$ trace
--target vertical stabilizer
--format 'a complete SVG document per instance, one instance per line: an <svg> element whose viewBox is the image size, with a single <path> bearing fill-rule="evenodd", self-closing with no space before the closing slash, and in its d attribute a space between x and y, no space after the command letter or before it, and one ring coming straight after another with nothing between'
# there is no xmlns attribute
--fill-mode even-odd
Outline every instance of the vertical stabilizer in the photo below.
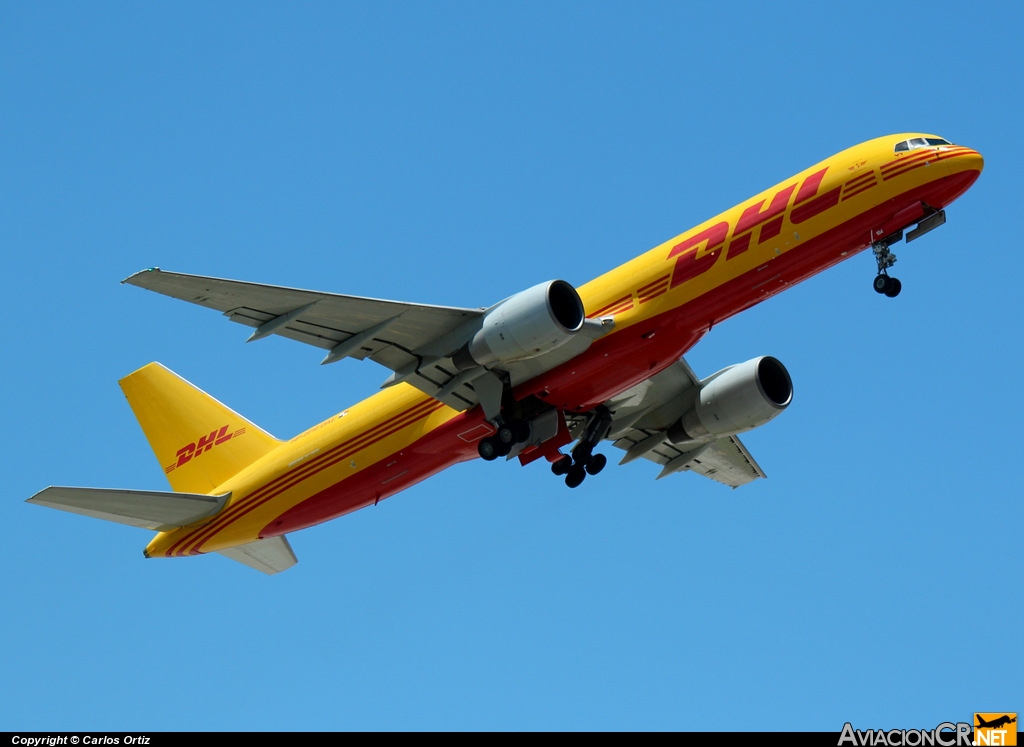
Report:
<svg viewBox="0 0 1024 747"><path fill-rule="evenodd" d="M158 363L150 363L119 381L120 385L174 491L194 493L209 493L226 480L277 446L280 441Z"/></svg>

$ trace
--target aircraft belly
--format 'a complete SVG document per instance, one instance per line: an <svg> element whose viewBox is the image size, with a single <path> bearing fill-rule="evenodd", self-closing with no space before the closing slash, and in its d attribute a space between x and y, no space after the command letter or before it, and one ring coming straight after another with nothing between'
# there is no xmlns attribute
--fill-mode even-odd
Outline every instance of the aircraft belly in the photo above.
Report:
<svg viewBox="0 0 1024 747"><path fill-rule="evenodd" d="M477 457L477 440L493 432L493 428L484 421L480 407L457 415L404 448L344 479L323 489L285 511L263 527L260 536L267 537L288 533L315 525L379 502L451 466Z"/></svg>

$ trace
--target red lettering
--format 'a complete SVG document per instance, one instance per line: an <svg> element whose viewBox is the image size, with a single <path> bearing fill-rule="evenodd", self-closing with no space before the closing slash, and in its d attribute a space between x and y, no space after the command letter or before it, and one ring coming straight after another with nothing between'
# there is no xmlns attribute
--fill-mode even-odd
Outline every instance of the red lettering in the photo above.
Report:
<svg viewBox="0 0 1024 747"><path fill-rule="evenodd" d="M765 210L761 209L765 201L761 200L745 209L737 223L733 238L730 243L727 254L727 259L732 259L742 254L749 248L753 229L760 224L765 224L761 230L758 244L778 234L781 229L782 216L796 187L796 183L783 189L772 198L771 202Z"/></svg>
<svg viewBox="0 0 1024 747"><path fill-rule="evenodd" d="M794 224L801 223L813 217L838 204L841 190L841 186L834 189L820 196L815 197L827 171L827 167L807 178L801 186L796 198L795 205L790 217Z"/></svg>
<svg viewBox="0 0 1024 747"><path fill-rule="evenodd" d="M795 202L796 206L812 197L817 193L824 176L827 171L827 167L807 178L801 186L796 198Z"/></svg>
<svg viewBox="0 0 1024 747"><path fill-rule="evenodd" d="M727 254L727 260L730 260L744 253L749 247L752 234L751 233L747 233L738 237L734 237L730 243Z"/></svg>
<svg viewBox="0 0 1024 747"><path fill-rule="evenodd" d="M735 233L740 234L783 213L796 186L795 184L782 190L773 197L771 202L766 210L762 212L760 208L764 204L763 200L752 205L745 210L737 223Z"/></svg>
<svg viewBox="0 0 1024 747"><path fill-rule="evenodd" d="M175 466L180 467L191 460L196 448L195 444L192 443L180 449L176 453L178 460Z"/></svg>
<svg viewBox="0 0 1024 747"><path fill-rule="evenodd" d="M670 288L674 288L683 283L700 275L706 271L714 264L716 257L715 250L724 244L729 230L729 224L725 222L720 222L707 229L685 239L674 247L668 255L669 259L678 255L672 277ZM702 253L700 246L706 242Z"/></svg>
<svg viewBox="0 0 1024 747"><path fill-rule="evenodd" d="M791 213L791 221L795 224L801 223L813 217L838 204L841 190L841 186L834 189L798 207L794 207Z"/></svg>
<svg viewBox="0 0 1024 747"><path fill-rule="evenodd" d="M778 235L781 231L783 221L783 217L780 216L764 224L760 230L759 239L759 243L762 243Z"/></svg>
<svg viewBox="0 0 1024 747"><path fill-rule="evenodd" d="M201 437L197 443L195 456L197 457L206 451L210 450L213 446L217 435L217 431L211 431L209 435Z"/></svg>
<svg viewBox="0 0 1024 747"><path fill-rule="evenodd" d="M190 461L193 457L197 457L206 451L210 450L213 446L221 444L232 438L236 433L228 433L229 425L224 425L218 430L212 431L207 435L200 438L197 443L192 443L180 449L175 453L178 458L176 463L170 467L167 471L183 465ZM244 432L243 428L240 432Z"/></svg>

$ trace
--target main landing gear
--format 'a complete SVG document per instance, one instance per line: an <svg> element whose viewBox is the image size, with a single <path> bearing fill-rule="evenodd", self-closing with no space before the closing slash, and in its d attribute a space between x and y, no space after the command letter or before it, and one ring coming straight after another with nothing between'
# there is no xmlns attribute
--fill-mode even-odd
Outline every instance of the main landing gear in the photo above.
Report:
<svg viewBox="0 0 1024 747"><path fill-rule="evenodd" d="M896 256L890 251L889 246L903 238L902 230L871 244L877 263L878 273L873 282L873 287L876 292L891 298L896 297L902 289L902 285L899 279L888 276L888 269L894 265L897 260Z"/></svg>
<svg viewBox="0 0 1024 747"><path fill-rule="evenodd" d="M478 453L484 460L489 461L508 455L516 444L527 441L530 436L530 427L528 423L522 420L511 420L513 421L499 423L495 434L480 440L478 444Z"/></svg>
<svg viewBox="0 0 1024 747"><path fill-rule="evenodd" d="M593 453L596 446L608 435L612 422L612 414L606 407L600 406L585 414L586 422L578 442L569 455L561 455L550 466L555 475L564 476L566 485L570 488L575 488L582 484L587 475L596 475L604 469L608 461L606 455ZM536 429L543 415L529 422L524 419L505 420L499 417L494 423L496 431L478 442L478 453L486 462L510 455L517 445L526 443L533 437L543 439L543 425L538 436ZM576 424L570 430L576 432L582 415L573 417ZM551 437L555 435L557 429L552 422ZM558 418L563 418L562 413L557 413Z"/></svg>
<svg viewBox="0 0 1024 747"><path fill-rule="evenodd" d="M587 475L595 475L601 472L607 464L607 457L602 454L593 454L593 450L607 434L612 422L611 414L603 405L593 411L579 443L572 449L571 455L565 455L550 465L554 475L565 476L565 484L570 488L576 488L582 483Z"/></svg>

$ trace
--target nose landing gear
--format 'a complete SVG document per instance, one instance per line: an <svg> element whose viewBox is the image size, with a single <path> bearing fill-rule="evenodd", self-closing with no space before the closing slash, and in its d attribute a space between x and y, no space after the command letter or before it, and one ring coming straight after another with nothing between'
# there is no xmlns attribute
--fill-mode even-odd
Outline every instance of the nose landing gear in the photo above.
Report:
<svg viewBox="0 0 1024 747"><path fill-rule="evenodd" d="M894 265L897 260L896 256L889 249L889 245L902 239L903 234L902 230L873 243L871 247L876 259L878 273L873 282L873 287L876 292L891 298L896 297L902 289L902 285L899 280L888 275L888 269Z"/></svg>

